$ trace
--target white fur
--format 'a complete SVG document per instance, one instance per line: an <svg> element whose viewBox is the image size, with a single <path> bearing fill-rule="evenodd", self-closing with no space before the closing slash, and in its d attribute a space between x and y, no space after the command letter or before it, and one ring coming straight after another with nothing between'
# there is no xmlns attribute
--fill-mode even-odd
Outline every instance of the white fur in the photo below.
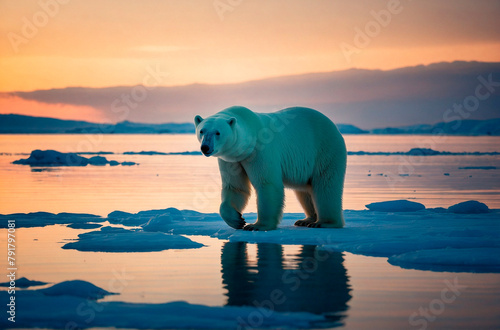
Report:
<svg viewBox="0 0 500 330"><path fill-rule="evenodd" d="M318 111L300 107L289 108L273 113L255 113L245 107L231 107L205 119L197 115L195 119L197 136L208 156L218 157L222 181L222 201L219 213L229 226L249 230L271 230L276 228L282 216L284 201L284 187L294 189L306 215L306 219L295 222L298 226L342 228L344 224L342 209L342 197L346 164L346 147L342 136L332 121ZM257 193L258 219L256 223L246 225L241 215L250 195L250 183Z"/></svg>

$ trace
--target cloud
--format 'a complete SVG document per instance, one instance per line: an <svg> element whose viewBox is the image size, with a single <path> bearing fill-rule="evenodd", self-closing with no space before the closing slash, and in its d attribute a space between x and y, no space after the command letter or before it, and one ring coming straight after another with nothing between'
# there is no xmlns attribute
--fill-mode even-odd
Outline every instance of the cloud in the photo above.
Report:
<svg viewBox="0 0 500 330"><path fill-rule="evenodd" d="M259 112L273 111L292 106L305 106L317 109L328 115L337 123L351 123L366 129L378 127L431 123L443 121L444 113L456 103L460 104L469 96L474 94L479 83L478 77L494 80L493 91L489 97L481 102L477 110L468 113L468 119L487 119L500 117L500 87L495 87L500 81L500 63L455 62L411 67L388 71L351 69L351 70L280 77L233 84L222 84L218 85L196 84L181 86L146 88L142 86L129 86L102 88L70 88L11 93L20 98L51 104L64 104L91 107L100 111L101 115L113 121L125 120L156 123L173 121L182 122L190 122L196 113L206 116L233 105L242 105Z"/></svg>
<svg viewBox="0 0 500 330"><path fill-rule="evenodd" d="M51 117L68 120L83 120L91 118L93 122L109 122L111 118L107 118L105 112L91 105L81 105L70 103L49 103L32 99L25 99L18 96L0 93L0 114L17 114L41 117Z"/></svg>

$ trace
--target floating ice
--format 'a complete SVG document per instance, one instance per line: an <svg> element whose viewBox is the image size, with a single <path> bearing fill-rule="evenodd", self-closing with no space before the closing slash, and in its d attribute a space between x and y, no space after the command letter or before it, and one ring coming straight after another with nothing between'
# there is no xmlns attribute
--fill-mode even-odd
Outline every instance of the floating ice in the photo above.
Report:
<svg viewBox="0 0 500 330"><path fill-rule="evenodd" d="M469 214L486 213L490 212L490 210L486 204L477 201L471 200L472 201L467 201L459 203L449 207L448 210L453 213L462 214Z"/></svg>
<svg viewBox="0 0 500 330"><path fill-rule="evenodd" d="M161 251L169 249L183 249L198 248L203 246L203 244L195 242L186 237L178 235L161 233L162 232L147 232L140 230L129 230L121 228L107 227L103 227L99 230L85 233L78 235L78 241L65 244L62 249L75 249L81 251L104 252L146 252Z"/></svg>
<svg viewBox="0 0 500 330"><path fill-rule="evenodd" d="M94 229L102 227L102 225L101 224L93 223L72 223L74 224L70 224L66 227L70 228L75 229Z"/></svg>
<svg viewBox="0 0 500 330"><path fill-rule="evenodd" d="M404 200L396 200L392 201L388 201L372 203L365 206L371 211L390 212L412 212L422 210L426 208L423 204L416 202Z"/></svg>
<svg viewBox="0 0 500 330"><path fill-rule="evenodd" d="M99 166L103 166L109 163L109 162L105 157L101 156L94 156L88 159L88 163L91 165Z"/></svg>
<svg viewBox="0 0 500 330"><path fill-rule="evenodd" d="M144 229L148 231L161 231L164 226L173 221L183 221L187 219L215 219L220 221L221 219L218 214L205 214L194 211L185 210L183 211L173 208L168 208L166 209L142 211L135 214L121 211L114 211L109 214L107 220L113 224L122 224L128 226L143 226ZM154 218L161 218L162 219L156 219Z"/></svg>
<svg viewBox="0 0 500 330"><path fill-rule="evenodd" d="M48 291L36 290L26 290L16 292L16 323L11 322L5 317L0 318L0 328L10 328L14 327L25 328L29 327L67 329L98 328L171 329L247 329L251 328L266 329L298 329L326 327L332 327L339 324L324 316L303 312L280 312L258 307L238 307L232 306L218 307L191 304L180 301L156 304L123 302L119 301L102 302L82 297L91 294L97 295L106 291L86 282L76 281L80 283L73 288L68 288L68 282L57 284L58 288L53 290L62 295L47 295ZM8 301L9 297L7 291L0 291L0 301Z"/></svg>
<svg viewBox="0 0 500 330"><path fill-rule="evenodd" d="M29 227L42 227L57 224L82 224L90 222L103 222L106 220L101 217L96 215L89 214L63 213L56 214L45 212L36 212L27 214L19 213L4 215L0 215L0 228L7 228L8 224L8 220L16 220L16 228Z"/></svg>
<svg viewBox="0 0 500 330"><path fill-rule="evenodd" d="M64 153L53 150L38 150L38 149L31 152L29 158L25 159L20 159L13 162L13 164L36 166L88 166L86 165L103 166L109 164L112 166L120 164L123 165L137 165L133 162L127 162L119 163L115 161L108 161L104 156L94 156L90 158L86 158L75 153Z"/></svg>
<svg viewBox="0 0 500 330"><path fill-rule="evenodd" d="M21 278L15 280L15 286L21 288L27 288L31 286L39 286L48 284L49 283L45 282L30 280L25 277L21 277ZM1 283L0 282L0 287L9 287L10 285L10 281L5 282Z"/></svg>
<svg viewBox="0 0 500 330"><path fill-rule="evenodd" d="M440 270L449 272L452 271L458 272L462 271L477 272L500 272L500 247L498 248L454 248L434 249L420 250L392 256L388 259L389 263L405 268L415 268L423 270Z"/></svg>
<svg viewBox="0 0 500 330"><path fill-rule="evenodd" d="M478 156L483 156L500 155L500 152L464 152L459 152L439 151L428 148L412 148L411 150L407 151L384 152L380 151L376 152L366 151L348 151L347 155L368 156L391 156L396 155L419 156L461 156L465 155Z"/></svg>
<svg viewBox="0 0 500 330"><path fill-rule="evenodd" d="M74 280L70 281L65 281L54 285L48 288L36 290L47 296L70 296L77 297L94 300L100 299L108 295L112 295L116 293L109 292L96 286L91 283L85 281L79 280Z"/></svg>
<svg viewBox="0 0 500 330"><path fill-rule="evenodd" d="M168 152L148 151L144 151L136 152L132 151L128 151L123 153L125 155L201 155L203 154L199 151L192 151L174 152Z"/></svg>
<svg viewBox="0 0 500 330"><path fill-rule="evenodd" d="M166 155L168 154L164 152L152 151L144 151L136 152L132 151L128 151L123 153L125 155Z"/></svg>
<svg viewBox="0 0 500 330"><path fill-rule="evenodd" d="M458 169L467 170L475 170L473 169L482 170L492 170L499 169L498 167L494 166L466 166L464 167L458 167Z"/></svg>
<svg viewBox="0 0 500 330"><path fill-rule="evenodd" d="M100 230L79 235L79 241L68 243L63 247L89 251L126 252L157 251L166 249L187 248L195 248L203 246L179 235L202 235L237 242L292 244L299 245L318 245L327 250L342 251L369 256L391 258L392 263L410 268L444 271L483 271L500 272L500 260L491 257L490 254L500 248L500 210L489 210L489 213L476 213L485 208L476 202L461 203L448 209L442 208L425 209L424 205L407 201L392 201L384 203L374 203L376 210L385 209L389 211L344 210L346 225L344 229L323 229L296 227L292 224L305 216L299 213L285 214L277 230L266 232L248 232L229 228L218 214L206 214L188 210L179 210L172 208L139 212L135 214L118 211L110 213L107 219L89 215L37 213L0 216L1 223L5 229L8 219L15 219L18 227L25 225L40 226L57 223L82 223L107 221L127 226L142 226L143 230L104 227ZM254 222L258 216L254 213L244 214L247 222ZM459 254L472 256L466 264ZM452 213L457 209L462 213ZM418 257L410 253L418 253ZM406 210L400 212L394 210Z"/></svg>
<svg viewBox="0 0 500 330"><path fill-rule="evenodd" d="M477 151L473 152L459 152L439 151L428 148L413 148L408 151L396 151L392 152L376 151L348 151L346 154L356 156L392 156L396 155L419 156L461 156L465 155L478 156L485 156L500 155L500 152L493 151L491 152L481 152ZM203 155L200 151L169 152L149 151L141 151L137 152L133 151L129 151L122 153L125 155L148 155L152 156L155 155Z"/></svg>
<svg viewBox="0 0 500 330"><path fill-rule="evenodd" d="M142 226L145 231L153 232L162 231L168 231L168 227L171 222L176 221L183 221L185 220L182 212L174 208L166 209L164 214L156 215L150 218L148 222Z"/></svg>
<svg viewBox="0 0 500 330"><path fill-rule="evenodd" d="M22 159L14 161L13 164L27 165L34 166L85 166L89 164L88 159L84 157L80 156L75 153L63 153L53 150L33 150L30 156L26 159Z"/></svg>

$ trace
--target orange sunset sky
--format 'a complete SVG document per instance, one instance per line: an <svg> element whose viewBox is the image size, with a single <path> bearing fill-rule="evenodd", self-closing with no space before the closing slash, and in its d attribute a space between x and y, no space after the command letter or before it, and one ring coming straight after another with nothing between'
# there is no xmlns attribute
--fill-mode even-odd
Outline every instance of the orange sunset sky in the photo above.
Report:
<svg viewBox="0 0 500 330"><path fill-rule="evenodd" d="M158 0L133 1L129 0L65 0L13 1L0 0L0 43L0 113L34 114L49 116L71 119L100 119L93 108L43 104L10 96L7 92L62 88L73 86L91 87L128 86L143 84L148 67L158 67L168 73L161 81L161 85L168 86L202 83L214 84L239 82L269 77L303 73L342 70L350 68L387 69L454 60L500 62L500 1L428 0L411 1L379 0L344 1L336 0L180 0L176 1Z"/></svg>

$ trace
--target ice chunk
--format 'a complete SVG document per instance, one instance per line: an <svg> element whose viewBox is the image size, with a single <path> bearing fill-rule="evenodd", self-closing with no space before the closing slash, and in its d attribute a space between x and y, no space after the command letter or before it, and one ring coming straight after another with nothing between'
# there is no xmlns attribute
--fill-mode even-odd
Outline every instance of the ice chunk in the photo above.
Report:
<svg viewBox="0 0 500 330"><path fill-rule="evenodd" d="M127 155L166 155L168 154L164 152L150 151L143 151L137 152L131 151L127 151L122 154Z"/></svg>
<svg viewBox="0 0 500 330"><path fill-rule="evenodd" d="M199 151L193 151L173 152L168 152L148 151L144 151L136 152L132 151L128 151L123 153L125 155L151 155L149 156L156 155L201 155L203 154Z"/></svg>
<svg viewBox="0 0 500 330"><path fill-rule="evenodd" d="M45 282L30 280L25 277L21 277L21 278L15 280L15 286L21 288L27 288L31 286L39 286L48 284L49 283ZM0 287L9 287L10 285L10 281L5 282L1 283L0 282Z"/></svg>
<svg viewBox="0 0 500 330"><path fill-rule="evenodd" d="M107 295L112 295L116 293L109 292L90 283L85 281L79 280L72 280L59 283L45 289L41 289L37 290L47 296L62 296L64 295L77 297L94 300L100 299Z"/></svg>
<svg viewBox="0 0 500 330"><path fill-rule="evenodd" d="M467 201L459 203L449 207L448 210L453 213L462 214L469 214L486 213L490 212L490 210L486 204L477 201L471 200L472 201Z"/></svg>
<svg viewBox="0 0 500 330"><path fill-rule="evenodd" d="M100 224L92 223L72 223L74 224L70 224L66 227L70 228L75 229L94 229L99 228L103 225Z"/></svg>
<svg viewBox="0 0 500 330"><path fill-rule="evenodd" d="M466 166L464 167L458 167L458 169L469 170L475 170L473 169L482 170L492 170L499 169L498 167L494 166Z"/></svg>
<svg viewBox="0 0 500 330"><path fill-rule="evenodd" d="M108 222L115 224L121 224L129 226L145 226L146 224L150 223L149 229L146 231L162 231L160 228L154 229L154 227L160 225L173 221L184 221L184 217L182 213L178 210L174 208L168 208L166 209L156 210L142 211L135 214L130 213L126 212L118 211L111 212L108 216ZM159 218L155 220L150 221L155 218Z"/></svg>
<svg viewBox="0 0 500 330"><path fill-rule="evenodd" d="M80 156L75 153L63 153L53 150L37 150L32 151L28 159L21 159L13 162L13 164L17 164L35 166L85 166L89 163L87 158Z"/></svg>
<svg viewBox="0 0 500 330"><path fill-rule="evenodd" d="M109 163L107 159L105 157L101 156L94 156L88 159L88 163L91 165L99 166L103 166Z"/></svg>
<svg viewBox="0 0 500 330"><path fill-rule="evenodd" d="M195 242L186 237L178 235L168 234L157 232L147 232L140 230L129 230L121 228L107 227L103 227L101 230L80 234L78 241L65 244L62 249L75 249L81 251L106 252L144 252L161 251L169 249L183 249L198 248L203 246L203 244Z"/></svg>
<svg viewBox="0 0 500 330"><path fill-rule="evenodd" d="M412 212L421 210L426 209L424 205L420 203L406 200L395 200L393 201L389 201L372 203L365 206L371 211L390 212Z"/></svg>
<svg viewBox="0 0 500 330"><path fill-rule="evenodd" d="M172 222L175 221L185 221L184 217L180 211L174 208L165 209L165 213L153 216L146 224L142 226L145 231L154 232L159 231L164 232L168 232Z"/></svg>
<svg viewBox="0 0 500 330"><path fill-rule="evenodd" d="M137 163L129 161L125 161L127 162L122 162L121 165L124 166L129 166L138 165Z"/></svg>
<svg viewBox="0 0 500 330"><path fill-rule="evenodd" d="M0 215L0 228L7 228L8 220L16 220L16 227L20 228L23 227L42 227L57 224L82 224L90 222L103 222L106 220L99 216L90 214L64 213L55 214L46 212L36 212L27 214L19 213L4 215Z"/></svg>
<svg viewBox="0 0 500 330"><path fill-rule="evenodd" d="M431 249L415 251L392 256L388 259L389 263L405 268L425 270L465 272L500 272L500 248L465 248L461 249L451 248L443 249Z"/></svg>
<svg viewBox="0 0 500 330"><path fill-rule="evenodd" d="M109 164L113 166L120 164L124 166L136 165L136 162L124 162L120 163L116 161L108 161L104 156L94 156L88 159L75 153L64 153L53 150L38 150L38 149L31 152L29 158L25 159L20 159L13 162L13 164L36 166L85 166L89 165L102 166Z"/></svg>
<svg viewBox="0 0 500 330"><path fill-rule="evenodd" d="M97 297L107 291L101 289L97 287L91 288L90 283L84 282L71 289L67 284L52 290L63 295L50 295L43 294L38 290L26 290L16 292L16 323L9 322L6 317L0 318L0 328L10 328L14 326L22 328L41 328L60 329L71 328L75 329L92 328L166 329L248 329L252 328L265 329L301 329L339 326L339 322L329 316L317 315L305 312L280 312L263 307L245 306L226 306L228 307L197 305L179 301L155 304L147 303L132 303L119 301L103 302L91 300L81 297L91 293ZM9 297L7 291L0 291L0 301L8 301Z"/></svg>
<svg viewBox="0 0 500 330"><path fill-rule="evenodd" d="M441 154L441 152L428 148L412 148L408 153L408 155L423 156L429 156Z"/></svg>

